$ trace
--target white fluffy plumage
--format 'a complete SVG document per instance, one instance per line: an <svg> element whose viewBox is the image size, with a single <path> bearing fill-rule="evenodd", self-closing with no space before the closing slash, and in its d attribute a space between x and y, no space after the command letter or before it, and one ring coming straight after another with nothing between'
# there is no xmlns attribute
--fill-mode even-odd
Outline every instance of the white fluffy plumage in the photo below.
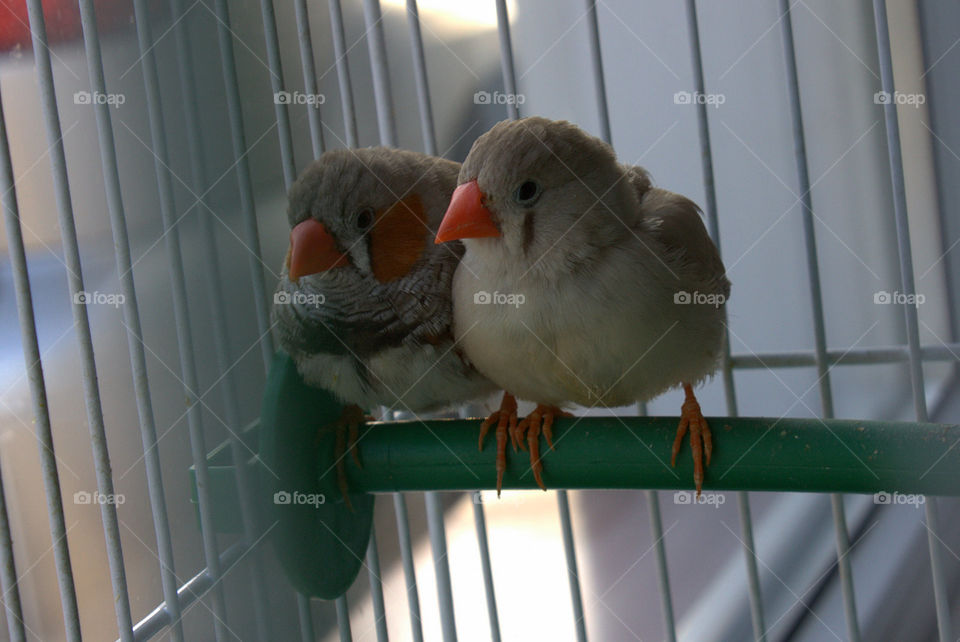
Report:
<svg viewBox="0 0 960 642"><path fill-rule="evenodd" d="M724 304L730 289L720 258L704 227L695 204L683 196L652 186L645 169L618 164L611 147L571 124L538 118L501 123L476 141L460 172L460 185L474 180L501 236L462 239L467 250L454 277L454 332L466 355L482 374L518 397L546 405L621 406L650 399L675 386L700 383L717 369L723 341ZM488 293L515 304L476 303L477 293Z"/></svg>

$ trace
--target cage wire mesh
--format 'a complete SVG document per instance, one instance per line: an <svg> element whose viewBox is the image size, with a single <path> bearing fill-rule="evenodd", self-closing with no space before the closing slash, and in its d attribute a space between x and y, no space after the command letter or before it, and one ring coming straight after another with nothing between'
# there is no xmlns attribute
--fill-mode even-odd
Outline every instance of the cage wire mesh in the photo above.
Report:
<svg viewBox="0 0 960 642"><path fill-rule="evenodd" d="M219 498L213 495L208 452L221 443L234 463L256 456L248 434L274 354L268 305L286 244L285 194L301 169L327 149L382 144L462 160L473 140L498 120L536 114L572 120L615 146L621 161L648 166L659 184L699 202L734 283L724 365L700 397L708 414L957 422L957 361L960 130L957 125L960 11L954 3L812 0L729 3L378 0L345 3L111 0L4 0L0 9L0 186L5 223L3 412L0 487L0 572L6 629L11 640L148 639L691 639L955 639L960 515L955 499L912 496L900 506L881 506L892 497L707 491L703 502L663 491L504 492L394 494L377 502L375 529L358 582L333 604L293 593L255 518L255 481L244 466L232 467L239 500L236 533L218 533ZM672 394L614 414L675 414L679 397Z"/></svg>

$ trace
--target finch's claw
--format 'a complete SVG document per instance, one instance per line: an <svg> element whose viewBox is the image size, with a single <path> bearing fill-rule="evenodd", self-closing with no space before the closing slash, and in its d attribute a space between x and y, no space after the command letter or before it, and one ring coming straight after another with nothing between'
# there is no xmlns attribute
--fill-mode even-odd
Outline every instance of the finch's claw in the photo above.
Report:
<svg viewBox="0 0 960 642"><path fill-rule="evenodd" d="M515 398L510 394L505 392L501 402L500 409L491 414L481 425L479 441L479 448L482 452L485 437L493 423L497 424L496 433L497 455L496 453L497 491L499 497L502 486L502 481L506 466L506 447L508 430L512 436L517 424L517 406Z"/></svg>
<svg viewBox="0 0 960 642"><path fill-rule="evenodd" d="M560 409L555 408L553 413L548 413L544 416L542 430L550 450L555 450L553 439L553 433L552 428L554 420L556 416L567 417L573 417L572 413L567 412Z"/></svg>
<svg viewBox="0 0 960 642"><path fill-rule="evenodd" d="M543 466L541 460L539 448L539 438L542 431L551 450L554 449L552 429L553 421L556 416L573 416L553 406L538 405L535 410L517 425L517 438L521 448L530 452L531 471L533 472L536 483L543 491L547 490L542 478Z"/></svg>
<svg viewBox="0 0 960 642"><path fill-rule="evenodd" d="M510 431L510 437L514 452L518 452L520 450L526 451L526 446L523 439L523 429L521 428L522 422L512 425Z"/></svg>
<svg viewBox="0 0 960 642"><path fill-rule="evenodd" d="M704 478L704 451L706 455L706 465L709 466L712 454L712 435L690 385L684 383L685 400L682 406L681 416L671 453L671 466L675 466L677 455L681 447L683 439L689 428L691 448L694 461L694 477L697 499L700 495Z"/></svg>
<svg viewBox="0 0 960 642"><path fill-rule="evenodd" d="M337 484L348 510L353 510L349 495L349 487L346 476L345 461L348 450L353 461L358 468L362 468L357 445L360 434L360 426L366 421L373 421L372 417L366 416L357 405L349 405L344 407L340 417L329 425L322 427L318 433L318 440L323 431L331 429L336 433L334 457L336 462L336 470Z"/></svg>

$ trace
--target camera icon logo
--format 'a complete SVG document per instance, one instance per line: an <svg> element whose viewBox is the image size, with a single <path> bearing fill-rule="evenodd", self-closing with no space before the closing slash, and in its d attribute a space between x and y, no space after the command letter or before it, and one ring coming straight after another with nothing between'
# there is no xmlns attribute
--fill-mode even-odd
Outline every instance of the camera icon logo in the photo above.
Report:
<svg viewBox="0 0 960 642"><path fill-rule="evenodd" d="M92 96L90 92L86 91L76 91L73 96L74 103L78 105L87 105L91 104L92 100Z"/></svg>
<svg viewBox="0 0 960 642"><path fill-rule="evenodd" d="M874 94L873 100L875 104L883 105L888 104L892 102L892 97L890 93L885 91L879 91Z"/></svg>
<svg viewBox="0 0 960 642"><path fill-rule="evenodd" d="M673 99L674 104L683 105L691 104L693 96L690 92L686 91L679 91L674 94Z"/></svg>
<svg viewBox="0 0 960 642"><path fill-rule="evenodd" d="M74 493L73 498L74 503L80 505L88 505L92 503L93 497L90 492L81 490Z"/></svg>
<svg viewBox="0 0 960 642"><path fill-rule="evenodd" d="M886 291L879 291L873 294L875 295L873 296L874 304L882 304L880 305L890 304L892 300L892 294Z"/></svg>
<svg viewBox="0 0 960 642"><path fill-rule="evenodd" d="M90 303L92 298L89 292L83 291L79 291L74 294L73 299L73 303L80 305L85 305Z"/></svg>
<svg viewBox="0 0 960 642"><path fill-rule="evenodd" d="M273 496L273 500L274 504L279 505L287 505L291 504L292 495L287 491L277 491Z"/></svg>
<svg viewBox="0 0 960 642"><path fill-rule="evenodd" d="M674 294L674 304L687 305L691 303L692 299L691 293L684 291L679 291Z"/></svg>
<svg viewBox="0 0 960 642"><path fill-rule="evenodd" d="M286 305L292 303L292 297L290 293L286 291L281 290L274 293L274 301L273 301L275 305Z"/></svg>
<svg viewBox="0 0 960 642"><path fill-rule="evenodd" d="M888 505L892 504L892 495L885 491L881 491L881 492L874 494L874 503L878 505Z"/></svg>
<svg viewBox="0 0 960 642"><path fill-rule="evenodd" d="M473 99L475 104L480 105L490 105L492 101L492 97L489 91L480 90L480 91L475 92Z"/></svg>
<svg viewBox="0 0 960 642"><path fill-rule="evenodd" d="M474 304L484 305L492 303L492 297L490 293L485 291L479 291L474 294Z"/></svg>
<svg viewBox="0 0 960 642"><path fill-rule="evenodd" d="M677 505L688 505L692 503L692 494L687 491L678 491L674 493L673 501Z"/></svg>
<svg viewBox="0 0 960 642"><path fill-rule="evenodd" d="M288 105L292 103L292 98L290 92L285 91L281 91L274 94L274 103L281 105Z"/></svg>

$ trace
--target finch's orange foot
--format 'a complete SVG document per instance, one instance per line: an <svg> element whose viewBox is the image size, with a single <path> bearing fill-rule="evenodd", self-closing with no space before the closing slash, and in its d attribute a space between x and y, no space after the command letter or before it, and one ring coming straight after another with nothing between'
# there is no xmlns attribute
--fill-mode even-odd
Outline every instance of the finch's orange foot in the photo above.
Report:
<svg viewBox="0 0 960 642"><path fill-rule="evenodd" d="M530 454L531 469L537 484L543 490L547 490L542 478L543 468L539 451L539 438L542 431L551 450L554 449L552 427L555 417L572 417L571 413L566 412L556 407L539 404L527 417L517 424L516 429L511 431L511 437L515 450L517 446L524 450L529 450ZM524 445L524 435L527 439Z"/></svg>
<svg viewBox="0 0 960 642"><path fill-rule="evenodd" d="M712 436L707 423L701 412L700 406L695 397L692 388L689 384L684 384L685 398L682 408L680 421L672 449L671 466L674 466L684 437L689 427L691 446L694 462L694 478L697 497L699 498L704 477L704 469L703 454L706 453L706 465L709 466L712 453Z"/></svg>
<svg viewBox="0 0 960 642"><path fill-rule="evenodd" d="M506 447L508 432L516 429L518 417L516 400L512 395L505 391L499 409L486 418L481 425L479 440L479 450L483 450L483 442L491 426L496 423L496 435L497 443L496 460L497 482L496 487L499 498L502 485L502 480L506 467Z"/></svg>
<svg viewBox="0 0 960 642"><path fill-rule="evenodd" d="M335 447L334 453L338 486L347 507L352 511L353 508L349 498L349 488L346 477L345 466L346 455L348 451L357 467L362 469L362 466L356 446L359 436L360 426L366 421L373 421L374 417L366 416L358 406L350 404L344 407L340 417L335 421L318 431L318 439L324 430L334 430L336 434Z"/></svg>

